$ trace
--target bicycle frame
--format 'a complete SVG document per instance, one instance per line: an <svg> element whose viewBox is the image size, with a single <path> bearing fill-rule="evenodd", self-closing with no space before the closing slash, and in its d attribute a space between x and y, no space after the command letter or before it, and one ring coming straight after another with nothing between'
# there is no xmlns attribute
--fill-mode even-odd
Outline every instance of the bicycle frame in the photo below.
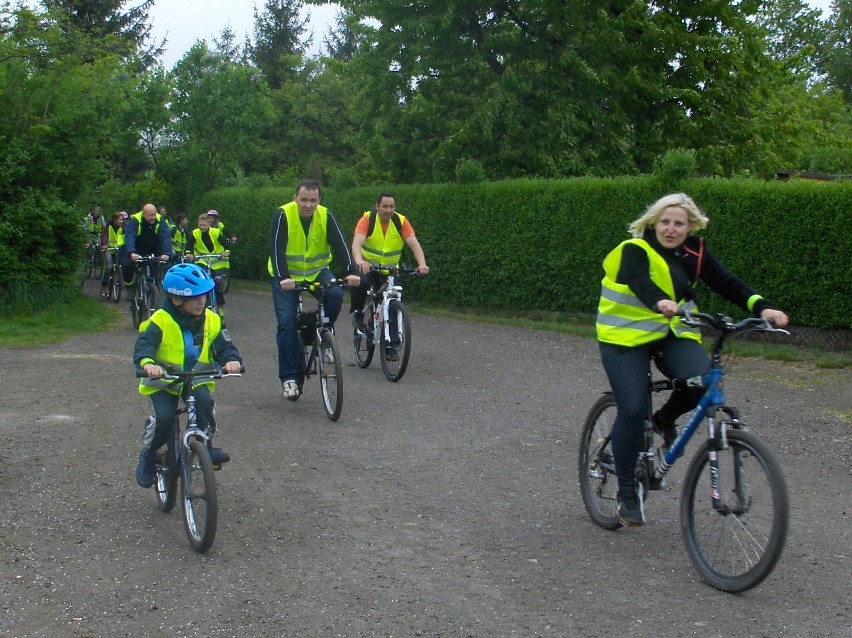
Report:
<svg viewBox="0 0 852 638"><path fill-rule="evenodd" d="M390 300L402 300L402 286L396 283L396 277L397 269L382 269L374 268L374 270L386 277L385 282L375 291L371 291L367 294L374 299L374 317L376 326L381 328L373 331L373 343L377 346L381 344L383 337L386 343L391 341L389 315Z"/></svg>
<svg viewBox="0 0 852 638"><path fill-rule="evenodd" d="M206 270L210 277L214 279L216 285L210 293L210 302L207 306L215 310L218 306L218 302L216 296L217 290L220 286L223 275L217 275L216 273L221 271L221 269L214 269L213 266L218 263L229 263L229 258L223 254L211 254L199 255L194 257L194 262Z"/></svg>

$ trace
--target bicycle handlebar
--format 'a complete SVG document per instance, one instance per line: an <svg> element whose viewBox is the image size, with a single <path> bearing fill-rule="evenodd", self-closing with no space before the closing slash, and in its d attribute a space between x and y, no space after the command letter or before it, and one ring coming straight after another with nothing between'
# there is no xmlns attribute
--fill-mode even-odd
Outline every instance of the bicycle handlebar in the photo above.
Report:
<svg viewBox="0 0 852 638"><path fill-rule="evenodd" d="M205 370L197 370L185 371L169 366L162 366L166 372L160 379L176 381L192 381L201 378L206 378L216 380L228 377L241 376L245 371L245 365L241 365L239 373L225 373L221 368L217 368ZM135 374L136 378L147 378L147 374L144 369L136 369Z"/></svg>
<svg viewBox="0 0 852 638"><path fill-rule="evenodd" d="M193 255L193 260L207 260L212 259L229 260L229 254L227 255L223 252L224 253L215 254Z"/></svg>
<svg viewBox="0 0 852 638"><path fill-rule="evenodd" d="M294 290L308 292L310 293L323 292L328 289L337 286L342 287L348 287L348 283L344 280L334 279L325 284L315 281L307 284L294 281L295 285Z"/></svg>
<svg viewBox="0 0 852 638"><path fill-rule="evenodd" d="M679 310L674 315L681 317L685 325L696 327L706 325L724 334L730 334L747 331L778 332L790 335L789 331L775 327L770 320L759 317L750 317L735 323L731 318L721 314L714 315L686 310Z"/></svg>

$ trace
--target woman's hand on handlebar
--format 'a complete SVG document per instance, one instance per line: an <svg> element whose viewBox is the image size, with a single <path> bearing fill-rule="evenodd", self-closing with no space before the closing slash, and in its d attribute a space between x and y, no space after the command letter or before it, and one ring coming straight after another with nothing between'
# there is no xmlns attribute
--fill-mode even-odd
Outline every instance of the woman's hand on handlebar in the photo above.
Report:
<svg viewBox="0 0 852 638"><path fill-rule="evenodd" d="M767 320L777 328L783 328L789 325L789 318L784 312L773 309L764 309L761 313L761 318Z"/></svg>

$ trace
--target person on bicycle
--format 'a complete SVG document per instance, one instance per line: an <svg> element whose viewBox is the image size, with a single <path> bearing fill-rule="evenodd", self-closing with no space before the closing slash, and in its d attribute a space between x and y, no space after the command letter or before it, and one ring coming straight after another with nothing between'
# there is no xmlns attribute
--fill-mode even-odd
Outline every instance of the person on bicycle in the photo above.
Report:
<svg viewBox="0 0 852 638"><path fill-rule="evenodd" d="M122 267L122 276L126 287L132 287L134 278L134 263L142 256L157 255L160 262L167 262L171 254L171 237L168 226L157 212L153 204L145 204L142 211L130 216L126 224L124 245L119 249L119 257ZM133 295L127 295L129 303L133 303Z"/></svg>
<svg viewBox="0 0 852 638"><path fill-rule="evenodd" d="M121 212L117 212L113 214L109 224L105 227L101 236L100 244L100 248L104 255L104 269L101 283L100 296L107 299L108 293L108 283L113 266L114 258L114 253L107 250L109 248L120 248L124 243L124 237L125 213Z"/></svg>
<svg viewBox="0 0 852 638"><path fill-rule="evenodd" d="M686 378L707 373L711 361L701 345L700 331L684 326L675 314L678 310L696 310L694 287L701 281L727 300L784 328L789 318L727 270L694 233L706 227L709 220L688 195L677 193L661 197L628 227L634 237L623 242L606 256L596 326L602 362L616 401L617 415L612 432L612 445L619 488L616 501L621 522L635 527L644 523L643 497L635 480L635 466L643 440L648 398L648 381L652 357L661 372L669 378ZM666 402L653 416L653 427L664 439L667 448L677 438L675 420L696 406L704 392L703 387L674 390Z"/></svg>
<svg viewBox="0 0 852 638"><path fill-rule="evenodd" d="M393 193L383 192L378 195L375 208L363 214L355 229L352 245L352 255L359 272L360 285L352 291L350 311L353 315L353 326L357 329L363 328L363 309L370 286L380 287L382 281L381 276L370 270L374 267L398 266L405 244L409 247L417 262L417 274L426 276L429 272L424 252L408 219L396 211L396 201ZM396 347L393 343L387 349L388 359L392 361L397 359ZM397 334L396 316L391 316L390 334Z"/></svg>
<svg viewBox="0 0 852 638"><path fill-rule="evenodd" d="M226 303L223 289L221 273L227 270L229 266L227 258L230 254L230 239L218 229L212 227L212 217L208 214L201 214L198 219L197 228L189 234L185 251L186 258L190 261L194 261L199 255L212 254L223 255L222 259L211 260L210 268L213 272L216 291L216 304L219 308L219 314L224 317L224 307Z"/></svg>
<svg viewBox="0 0 852 638"><path fill-rule="evenodd" d="M361 282L355 273L357 268L353 261L338 223L332 212L320 204L321 189L319 183L313 180L304 180L297 185L294 200L280 207L273 218L270 235L270 256L268 260L268 270L272 280L273 300L277 321L276 339L278 351L279 373L283 396L291 400L297 400L301 392L297 381L299 369L296 325L300 291L295 289L297 284L317 281L323 285L336 278L330 267L333 252L336 265L347 270L347 284L355 286ZM323 301L328 319L333 325L339 315L343 301L343 290L332 286L323 293Z"/></svg>
<svg viewBox="0 0 852 638"><path fill-rule="evenodd" d="M187 214L182 212L177 214L175 224L170 231L172 239L172 265L181 262L185 254L189 238L189 234L188 223L189 219Z"/></svg>
<svg viewBox="0 0 852 638"><path fill-rule="evenodd" d="M86 236L87 240L91 240L91 243L98 244L101 234L107 224L106 220L103 216L99 206L93 206L92 210L87 214L83 222L83 229Z"/></svg>
<svg viewBox="0 0 852 638"><path fill-rule="evenodd" d="M222 319L206 309L206 298L215 283L205 270L196 265L183 263L173 266L165 275L163 284L166 295L162 308L140 325L133 357L134 364L148 375L140 381L139 392L150 398L154 417L146 419L143 443L136 472L136 480L142 488L150 487L154 482L157 456L156 452L168 440L177 411L179 400L179 389L162 378L165 366L178 367L185 371L212 368L214 360L227 373L240 373L242 359ZM208 443L211 460L217 465L230 461L228 453L212 446L212 437L216 428L213 394L216 382L206 381L194 387L199 428L208 432L211 437Z"/></svg>

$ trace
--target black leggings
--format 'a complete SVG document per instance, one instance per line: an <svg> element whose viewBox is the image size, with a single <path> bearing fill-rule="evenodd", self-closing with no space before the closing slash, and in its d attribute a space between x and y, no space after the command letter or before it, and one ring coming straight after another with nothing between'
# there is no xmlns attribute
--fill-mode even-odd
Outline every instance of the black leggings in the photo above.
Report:
<svg viewBox="0 0 852 638"><path fill-rule="evenodd" d="M629 347L600 343L601 359L615 397L617 414L612 433L612 446L619 486L626 488L633 486L637 458L643 444L644 426L648 411L648 384L651 357L655 357L656 366L667 378L681 378L704 374L710 369L710 360L700 344L693 340L678 338L670 333L665 339L641 346ZM704 392L702 388L674 390L660 411L661 421L674 422L678 417L694 408L700 400Z"/></svg>

